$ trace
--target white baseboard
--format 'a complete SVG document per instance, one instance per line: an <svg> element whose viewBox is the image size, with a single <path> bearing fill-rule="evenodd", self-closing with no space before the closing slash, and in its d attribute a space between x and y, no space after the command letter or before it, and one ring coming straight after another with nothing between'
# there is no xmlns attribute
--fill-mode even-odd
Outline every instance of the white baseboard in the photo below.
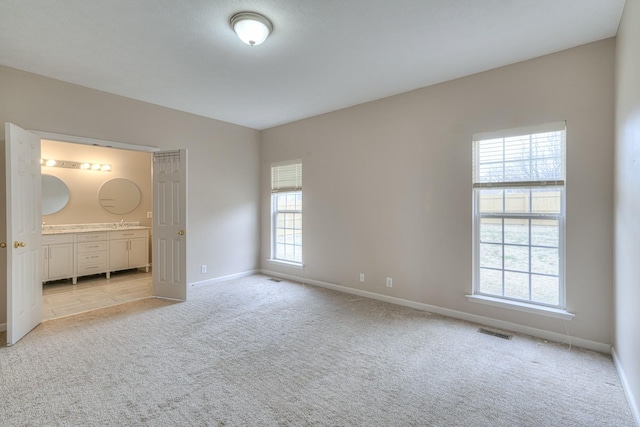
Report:
<svg viewBox="0 0 640 427"><path fill-rule="evenodd" d="M2 323L1 325L0 323L0 332L3 332L7 330L7 325L6 323Z"/></svg>
<svg viewBox="0 0 640 427"><path fill-rule="evenodd" d="M541 338L550 341L563 343L607 354L611 353L611 345L576 337L572 337L562 334L486 317L403 299L361 290L334 284L282 273L261 269L262 274L313 285L338 291L374 299L446 316L505 330L516 332Z"/></svg>
<svg viewBox="0 0 640 427"><path fill-rule="evenodd" d="M189 283L189 287L200 287L209 285L221 282L240 278L248 276L259 273L259 270L251 270L242 272L210 279L205 280L196 282Z"/></svg>
<svg viewBox="0 0 640 427"><path fill-rule="evenodd" d="M612 347L611 354L622 385L623 389L631 410L634 419L637 426L640 427L640 408L639 408L633 392L630 387L623 367L614 347Z"/></svg>

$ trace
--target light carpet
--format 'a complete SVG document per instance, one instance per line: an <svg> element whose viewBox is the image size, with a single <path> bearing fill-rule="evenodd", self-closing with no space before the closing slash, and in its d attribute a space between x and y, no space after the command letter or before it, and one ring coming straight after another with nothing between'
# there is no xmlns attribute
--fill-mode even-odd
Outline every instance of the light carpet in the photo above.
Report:
<svg viewBox="0 0 640 427"><path fill-rule="evenodd" d="M77 425L354 426L633 426L633 421L610 356L518 335L510 341L477 333L477 325L395 305L320 288L283 281L277 284L260 275L190 290L189 302L177 303L152 298L44 323L13 347L0 347L0 425Z"/></svg>

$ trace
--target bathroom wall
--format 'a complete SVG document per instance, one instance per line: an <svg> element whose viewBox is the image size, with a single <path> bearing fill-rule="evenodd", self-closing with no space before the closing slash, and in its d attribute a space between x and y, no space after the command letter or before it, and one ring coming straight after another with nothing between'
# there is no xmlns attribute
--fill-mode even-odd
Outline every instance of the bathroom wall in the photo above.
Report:
<svg viewBox="0 0 640 427"><path fill-rule="evenodd" d="M41 155L43 159L50 159L88 162L92 163L111 164L112 170L108 172L53 167L42 167L42 173L56 176L66 184L70 191L70 198L68 204L59 212L48 215L43 215L42 220L46 225L106 222L127 221L139 221L140 225L151 226L151 219L147 219L147 212L152 212L152 195L151 154L147 152L140 152L45 140L41 141ZM104 183L115 178L125 178L135 183L141 191L141 201L137 208L130 213L122 215L109 213L100 205L98 196L100 188Z"/></svg>

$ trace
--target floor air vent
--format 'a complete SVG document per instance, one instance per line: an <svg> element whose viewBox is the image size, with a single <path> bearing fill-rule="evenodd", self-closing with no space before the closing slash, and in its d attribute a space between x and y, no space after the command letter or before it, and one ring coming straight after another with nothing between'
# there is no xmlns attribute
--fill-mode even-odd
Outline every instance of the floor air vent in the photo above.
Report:
<svg viewBox="0 0 640 427"><path fill-rule="evenodd" d="M274 278L270 278L267 280L274 282L281 282L281 280L279 279Z"/></svg>
<svg viewBox="0 0 640 427"><path fill-rule="evenodd" d="M478 328L478 332L489 335L504 339L510 340L512 339L512 335L505 334L490 330L482 328Z"/></svg>

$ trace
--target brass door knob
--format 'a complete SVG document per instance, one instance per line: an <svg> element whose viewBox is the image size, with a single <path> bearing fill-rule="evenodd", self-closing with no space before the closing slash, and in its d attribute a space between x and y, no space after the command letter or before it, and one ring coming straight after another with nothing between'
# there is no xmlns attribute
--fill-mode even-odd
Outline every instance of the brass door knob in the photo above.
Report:
<svg viewBox="0 0 640 427"><path fill-rule="evenodd" d="M183 234L184 236L185 232L184 230L180 230L179 232L178 230L178 235L182 236Z"/></svg>
<svg viewBox="0 0 640 427"><path fill-rule="evenodd" d="M21 242L15 241L14 244L14 248L23 247L27 246L25 242Z"/></svg>
<svg viewBox="0 0 640 427"><path fill-rule="evenodd" d="M6 248L7 246L6 242L0 242L0 248Z"/></svg>

